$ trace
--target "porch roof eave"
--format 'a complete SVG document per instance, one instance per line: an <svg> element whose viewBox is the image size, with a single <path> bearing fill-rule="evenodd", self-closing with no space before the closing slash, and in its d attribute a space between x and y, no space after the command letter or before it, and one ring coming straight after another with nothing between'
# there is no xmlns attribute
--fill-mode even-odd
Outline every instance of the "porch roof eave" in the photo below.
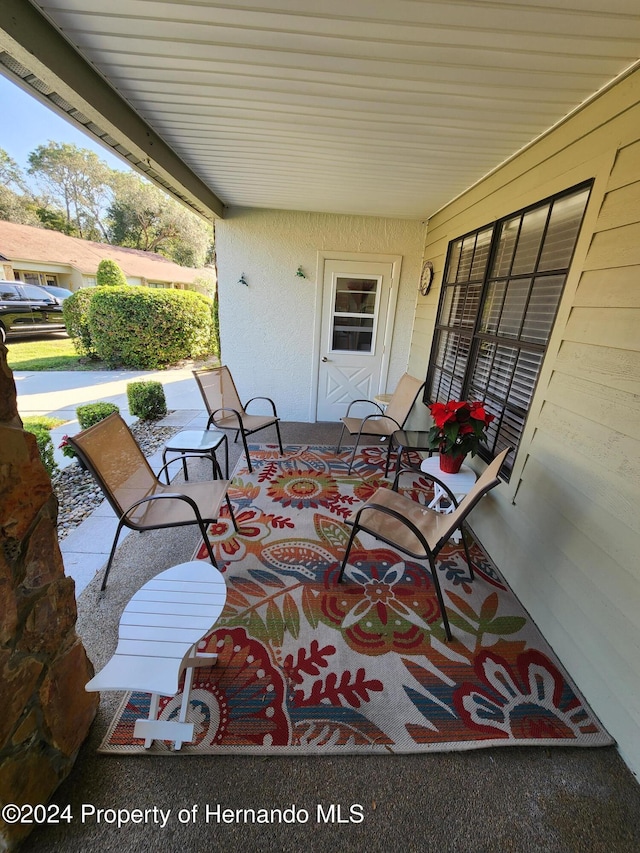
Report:
<svg viewBox="0 0 640 853"><path fill-rule="evenodd" d="M3 0L0 16L0 51L6 52L6 57L0 57L0 72L61 115L95 136L129 165L209 222L224 216L225 206L215 193L191 170L174 150L164 141L118 93L31 4L20 0Z"/></svg>

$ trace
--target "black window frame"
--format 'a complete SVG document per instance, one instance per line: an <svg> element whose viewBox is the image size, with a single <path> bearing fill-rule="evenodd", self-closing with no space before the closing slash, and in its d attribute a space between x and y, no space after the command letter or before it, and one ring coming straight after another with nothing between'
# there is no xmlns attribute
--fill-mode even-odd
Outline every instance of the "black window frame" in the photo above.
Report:
<svg viewBox="0 0 640 853"><path fill-rule="evenodd" d="M480 447L480 456L488 462L506 446L515 447L503 470L505 479L509 479L536 390L588 206L593 183L592 179L563 190L455 238L448 246L423 398L426 405L451 399L480 399L497 418L489 429L489 443ZM586 198L566 265L548 270L540 267L554 205L560 200L586 192ZM501 324L508 291L517 295L517 287L510 289L511 282L520 282L527 291L519 317L518 335L513 336L483 331L482 324L489 297L495 295L501 282L505 285L496 328ZM543 342L522 338L528 309L537 284L559 278L563 280L553 293L557 301ZM520 247L519 240L525 216L548 208L532 268L514 274L513 266ZM515 361L505 393L500 398L491 385L492 370L499 350L514 352ZM521 378L517 385L529 394L526 408L511 399L521 357L524 365L527 354L538 363L534 381L529 385ZM518 218L519 223L508 271L495 269L503 229ZM481 386L482 347L493 351L486 377L484 394L477 393L472 386ZM489 232L489 244L481 275L477 275L479 242ZM448 394L433 393L436 376L440 390L444 378ZM468 276L459 280L463 257ZM473 240L473 252L468 250L469 242ZM449 340L457 341L450 349ZM452 276L453 262L457 268ZM439 351L444 357L438 362Z"/></svg>

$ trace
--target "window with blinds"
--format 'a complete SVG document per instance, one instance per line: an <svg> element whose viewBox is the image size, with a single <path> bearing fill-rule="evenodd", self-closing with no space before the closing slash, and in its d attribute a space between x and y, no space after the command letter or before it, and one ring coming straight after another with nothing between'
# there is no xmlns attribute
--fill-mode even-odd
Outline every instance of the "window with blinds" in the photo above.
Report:
<svg viewBox="0 0 640 853"><path fill-rule="evenodd" d="M495 417L488 430L488 442L481 455L490 459L508 445L517 451L561 297L591 188L590 183L572 189L453 241L449 248L425 391L425 403L458 399L480 400Z"/></svg>

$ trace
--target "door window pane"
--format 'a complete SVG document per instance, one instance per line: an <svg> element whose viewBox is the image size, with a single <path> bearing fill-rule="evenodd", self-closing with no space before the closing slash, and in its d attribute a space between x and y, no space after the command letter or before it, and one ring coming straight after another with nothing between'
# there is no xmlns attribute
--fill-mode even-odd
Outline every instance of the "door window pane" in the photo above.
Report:
<svg viewBox="0 0 640 853"><path fill-rule="evenodd" d="M373 353L375 344L374 337L375 318L380 280L376 278L361 278L355 279L339 276L336 281L331 348L335 351Z"/></svg>
<svg viewBox="0 0 640 853"><path fill-rule="evenodd" d="M373 314L375 309L377 285L377 280L359 280L339 278L336 292L335 307L335 313Z"/></svg>

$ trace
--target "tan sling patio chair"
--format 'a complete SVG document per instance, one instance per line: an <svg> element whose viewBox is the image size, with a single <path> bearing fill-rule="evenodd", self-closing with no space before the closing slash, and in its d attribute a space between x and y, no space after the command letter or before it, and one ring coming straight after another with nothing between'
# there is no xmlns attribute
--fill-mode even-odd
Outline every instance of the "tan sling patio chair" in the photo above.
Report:
<svg viewBox="0 0 640 853"><path fill-rule="evenodd" d="M220 478L203 482L181 484L176 486L163 484L153 471L124 420L117 412L69 439L70 444L96 480L118 518L118 525L101 587L104 591L120 534L123 526L140 531L198 524L212 564L217 567L207 534L207 525L217 521L220 506L225 500L236 532L238 530L230 501L227 495L228 481L222 479L222 473L218 470Z"/></svg>
<svg viewBox="0 0 640 853"><path fill-rule="evenodd" d="M355 400L350 403L346 414L342 419L343 427L336 451L339 455L345 429L352 436L356 436L353 452L349 462L348 473L350 473L360 440L362 436L375 436L379 438L388 438L397 430L402 429L417 398L424 386L424 382L417 379L405 373L401 378L385 411L375 401L365 400ZM354 417L350 416L351 408L357 404L369 404L377 410L363 418ZM388 471L392 443L388 441L386 470Z"/></svg>
<svg viewBox="0 0 640 853"><path fill-rule="evenodd" d="M471 511L485 494L500 483L499 472L511 448L507 447L494 459L459 505L450 490L434 476L420 474L436 481L443 487L456 507L452 513L443 513L428 509L425 505L397 492L399 476L403 471L397 472L392 489L380 488L356 511L346 521L353 526L339 574L338 581L342 580L352 545L358 532L363 531L388 544L410 557L420 560L428 560L447 639L452 640L450 628L436 567L436 558L455 530L460 529L471 580L474 576L470 556L464 533L463 524Z"/></svg>
<svg viewBox="0 0 640 853"><path fill-rule="evenodd" d="M213 424L218 430L236 430L236 437L241 434L248 466L250 473L252 468L246 437L271 425L275 426L280 452L284 454L275 404L269 397L253 397L243 405L240 400L229 367L223 366L218 368L198 370L192 371L204 401L209 417L207 429ZM265 400L270 404L272 415L247 414L246 409L254 400Z"/></svg>

